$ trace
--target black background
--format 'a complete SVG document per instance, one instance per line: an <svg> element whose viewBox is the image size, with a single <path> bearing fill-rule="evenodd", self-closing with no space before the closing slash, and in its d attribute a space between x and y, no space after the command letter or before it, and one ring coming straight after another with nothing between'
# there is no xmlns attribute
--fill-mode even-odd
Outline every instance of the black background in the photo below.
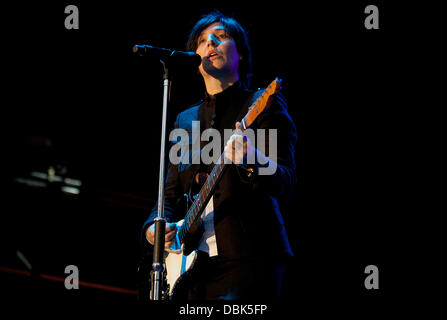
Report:
<svg viewBox="0 0 447 320"><path fill-rule="evenodd" d="M416 205L408 194L413 182L408 175L411 137L408 106L402 99L412 100L411 93L405 85L409 72L406 40L418 31L400 22L406 7L392 6L384 1L360 2L329 1L297 2L173 2L144 2L67 1L56 4L18 4L4 9L5 53L3 77L7 80L3 87L6 140L4 144L5 203L2 215L2 254L0 266L25 270L15 254L17 249L25 254L37 272L63 277L65 265L79 266L81 280L136 290L136 266L139 259L139 230L157 195L162 88L161 69L159 62L131 55L132 45L143 42L156 46L184 50L188 32L199 17L215 8L238 19L248 30L252 46L255 76L253 87L264 87L277 76L283 79L283 92L298 130L296 156L299 184L295 199L282 205L296 258L287 276L283 299L305 307L314 303L324 306L336 302L342 310L359 304L367 309L385 305L400 295L407 280L403 271L413 261L408 254L416 242L406 224L411 216L407 209ZM2 294L20 300L38 296L47 299L126 301L136 300L136 296L87 288L68 291L58 282L34 281L18 274L2 273ZM67 166L67 175L83 181L81 196L73 197L48 189L29 188L16 184L13 179L30 171L60 164ZM193 71L183 70L174 75L169 125L176 114L201 98L203 87ZM365 30L366 4L376 4L380 11L380 30ZM80 15L79 30L66 30L64 8L70 4L78 5ZM380 272L380 290L365 290L365 266L377 265Z"/></svg>

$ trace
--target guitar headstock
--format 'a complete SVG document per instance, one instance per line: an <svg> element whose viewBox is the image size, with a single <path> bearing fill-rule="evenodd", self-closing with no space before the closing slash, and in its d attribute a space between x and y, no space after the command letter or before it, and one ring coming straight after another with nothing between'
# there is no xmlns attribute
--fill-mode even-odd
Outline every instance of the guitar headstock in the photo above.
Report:
<svg viewBox="0 0 447 320"><path fill-rule="evenodd" d="M274 81L271 82L267 88L268 89L272 91L271 95L272 94L276 94L275 93L279 92L279 91L281 87L282 80L280 78L276 77Z"/></svg>
<svg viewBox="0 0 447 320"><path fill-rule="evenodd" d="M256 118L260 114L268 107L271 101L271 96L279 92L281 85L282 80L277 77L277 78L268 85L259 96L255 101L249 108L247 115L242 119L242 121L244 128L249 127Z"/></svg>

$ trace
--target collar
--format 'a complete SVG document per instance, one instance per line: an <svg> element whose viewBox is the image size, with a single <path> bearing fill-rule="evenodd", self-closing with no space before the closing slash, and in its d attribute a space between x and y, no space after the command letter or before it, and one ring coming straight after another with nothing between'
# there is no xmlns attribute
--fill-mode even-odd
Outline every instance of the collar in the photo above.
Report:
<svg viewBox="0 0 447 320"><path fill-rule="evenodd" d="M212 95L208 94L205 90L205 101L216 100L225 100L225 98L231 96L235 93L243 91L247 91L246 90L242 83L239 80L236 82L231 86L227 88L223 91L214 95Z"/></svg>

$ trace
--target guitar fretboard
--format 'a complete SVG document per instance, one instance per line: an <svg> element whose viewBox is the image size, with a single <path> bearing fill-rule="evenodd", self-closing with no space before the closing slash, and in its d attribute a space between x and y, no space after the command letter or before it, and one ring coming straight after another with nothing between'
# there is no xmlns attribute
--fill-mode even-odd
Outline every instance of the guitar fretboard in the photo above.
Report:
<svg viewBox="0 0 447 320"><path fill-rule="evenodd" d="M183 243L185 238L194 222L196 221L197 217L201 215L203 211L211 197L217 184L225 169L227 165L223 161L223 154L222 154L200 190L200 191L196 196L193 203L189 209L185 217L183 224L178 232L180 242Z"/></svg>

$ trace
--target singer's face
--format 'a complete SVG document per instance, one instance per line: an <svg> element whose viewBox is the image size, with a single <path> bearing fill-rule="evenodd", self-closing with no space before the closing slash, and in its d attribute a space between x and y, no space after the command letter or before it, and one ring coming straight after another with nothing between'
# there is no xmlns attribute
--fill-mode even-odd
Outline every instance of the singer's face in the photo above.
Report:
<svg viewBox="0 0 447 320"><path fill-rule="evenodd" d="M236 45L234 41L226 31L222 24L217 22L210 25L203 31L198 39L198 44L196 52L198 54L202 57L202 63L199 67L199 70L203 76L210 75L218 79L228 77L226 76L238 75L238 69L240 57L237 51Z"/></svg>

